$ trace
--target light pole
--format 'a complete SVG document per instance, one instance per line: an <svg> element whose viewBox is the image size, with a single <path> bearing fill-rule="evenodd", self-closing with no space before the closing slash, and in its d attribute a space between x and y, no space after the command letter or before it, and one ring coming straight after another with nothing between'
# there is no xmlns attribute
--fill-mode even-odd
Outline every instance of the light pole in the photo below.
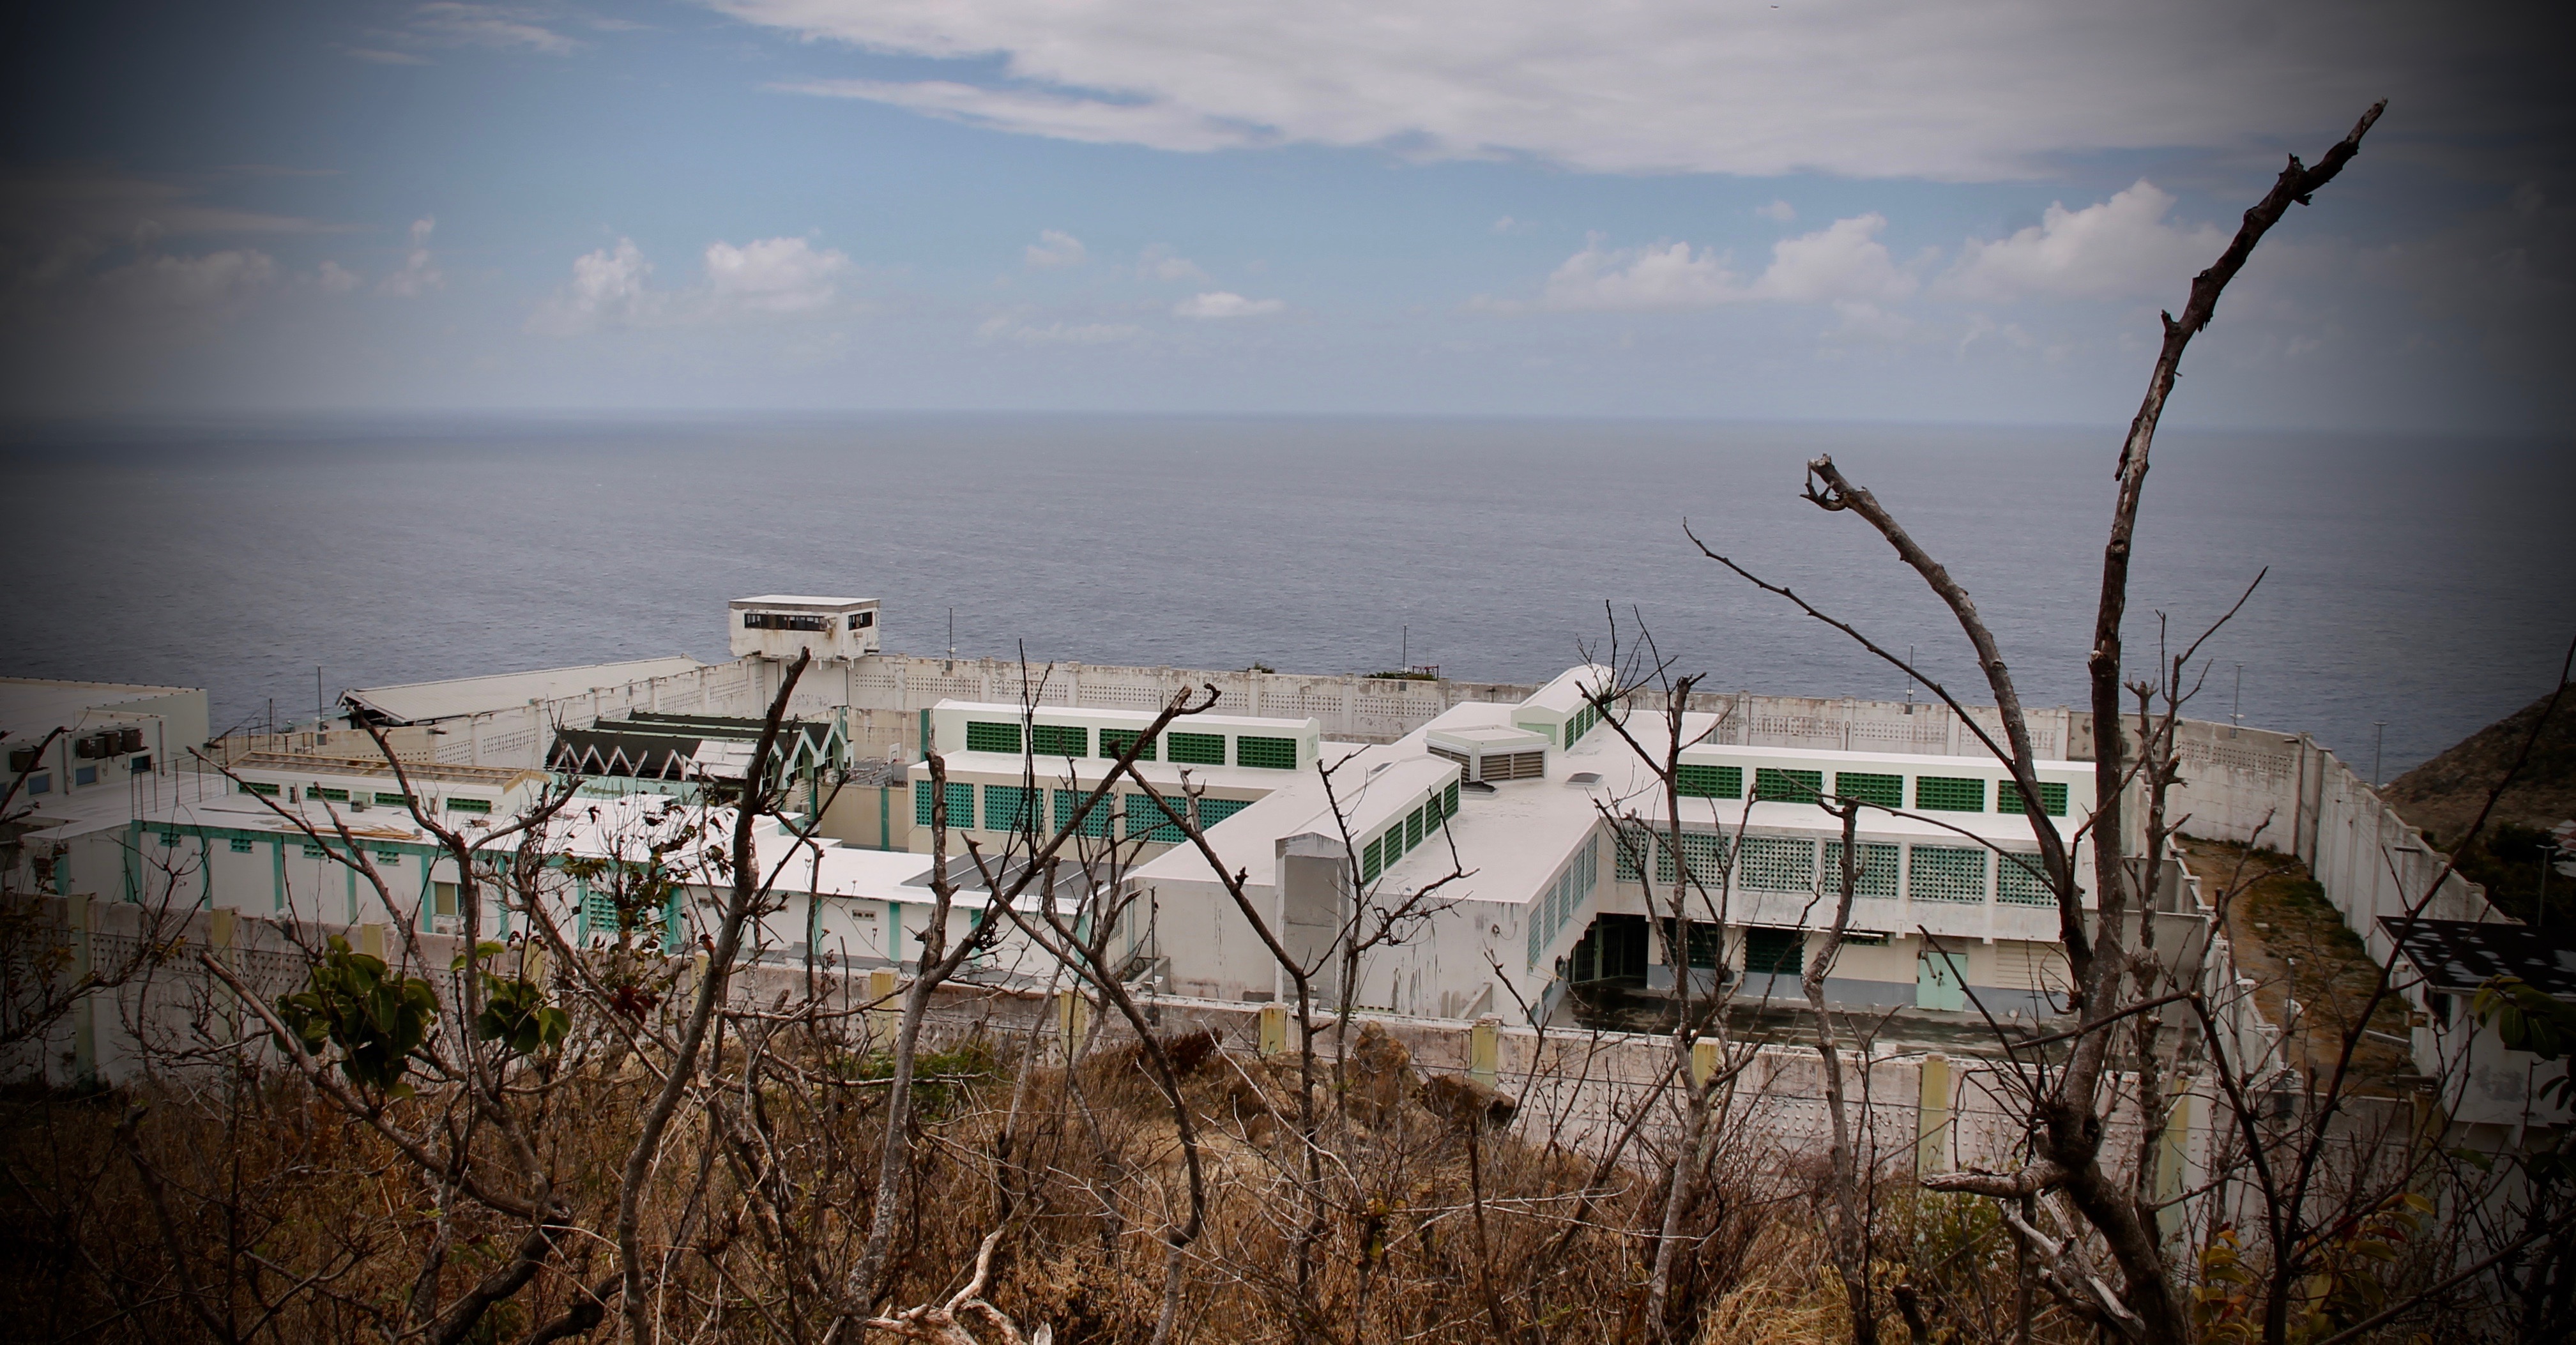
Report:
<svg viewBox="0 0 2576 1345"><path fill-rule="evenodd" d="M2242 721L2241 700L2243 665L2240 661L2235 667L2234 691L2231 712L2231 739L2240 735Z"/></svg>
<svg viewBox="0 0 2576 1345"><path fill-rule="evenodd" d="M2382 752L2384 741L2384 730L2386 721L2374 721L2374 757L2371 783L2374 790L2380 788L2381 778Z"/></svg>

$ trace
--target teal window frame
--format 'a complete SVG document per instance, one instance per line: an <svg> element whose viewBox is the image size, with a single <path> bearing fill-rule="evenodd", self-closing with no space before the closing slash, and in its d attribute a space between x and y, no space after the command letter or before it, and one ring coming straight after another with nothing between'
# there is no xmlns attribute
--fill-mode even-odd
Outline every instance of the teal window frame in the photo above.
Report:
<svg viewBox="0 0 2576 1345"><path fill-rule="evenodd" d="M981 721L969 720L966 725L966 750L972 752L988 752L1013 755L1020 754L1022 741L1021 726L1015 722Z"/></svg>
<svg viewBox="0 0 2576 1345"><path fill-rule="evenodd" d="M1227 764L1225 735L1172 731L1165 734L1166 760L1176 764L1220 766Z"/></svg>
<svg viewBox="0 0 2576 1345"><path fill-rule="evenodd" d="M2045 866L2038 852L2006 852L1996 858L1998 903L2028 906L2054 906L2057 900L2047 881Z"/></svg>
<svg viewBox="0 0 2576 1345"><path fill-rule="evenodd" d="M1111 836L1111 820L1117 809L1114 795L1104 796L1082 820L1076 834L1087 837L1105 839ZM1052 790L1054 826L1060 830L1073 827L1076 813L1089 790Z"/></svg>
<svg viewBox="0 0 2576 1345"><path fill-rule="evenodd" d="M1084 726L1035 724L1030 726L1029 737L1032 752L1035 756L1054 758L1080 758L1088 755L1089 730Z"/></svg>
<svg viewBox="0 0 2576 1345"><path fill-rule="evenodd" d="M405 794L398 792L377 791L373 795L373 803L379 806L398 807L408 807L408 799Z"/></svg>
<svg viewBox="0 0 2576 1345"><path fill-rule="evenodd" d="M229 839L229 849L230 853L243 854L252 853L255 845L251 839L242 837L234 837Z"/></svg>
<svg viewBox="0 0 2576 1345"><path fill-rule="evenodd" d="M1919 811L1986 812L1986 782L1983 778L1919 776L1915 778L1914 806Z"/></svg>
<svg viewBox="0 0 2576 1345"><path fill-rule="evenodd" d="M1124 755L1129 745L1143 736L1141 730L1103 729L1098 730L1098 755L1103 758L1115 759ZM1148 738L1134 759L1138 761L1157 761L1157 744Z"/></svg>
<svg viewBox="0 0 2576 1345"><path fill-rule="evenodd" d="M983 829L998 831L1014 831L1022 828L1024 816L1029 825L1034 825L1032 789L1023 786L986 784L982 787Z"/></svg>
<svg viewBox="0 0 2576 1345"><path fill-rule="evenodd" d="M1743 796L1743 773L1741 767L1683 763L1676 768L1675 779L1676 792L1682 797L1721 799L1737 799Z"/></svg>
<svg viewBox="0 0 2576 1345"><path fill-rule="evenodd" d="M2041 812L2046 816L2061 817L2068 815L2069 787L2063 782L2039 781ZM2023 797L2017 783L2011 780L1999 781L1995 812L2009 814L2021 814L2025 812Z"/></svg>
<svg viewBox="0 0 2576 1345"><path fill-rule="evenodd" d="M488 815L493 811L491 801L476 798L450 797L444 801L444 811L462 813Z"/></svg>
<svg viewBox="0 0 2576 1345"><path fill-rule="evenodd" d="M1186 838L1187 830L1183 824L1189 805L1185 799L1162 798L1140 793L1129 793L1124 796L1128 839L1143 839L1152 843L1178 843Z"/></svg>
<svg viewBox="0 0 2576 1345"><path fill-rule="evenodd" d="M1823 786L1823 772L1783 768L1761 767L1756 770L1755 781L1756 801L1815 804L1820 802Z"/></svg>
<svg viewBox="0 0 2576 1345"><path fill-rule="evenodd" d="M1834 777L1834 794L1846 800L1856 800L1891 809L1901 809L1904 805L1904 779L1903 775L1866 772L1837 772Z"/></svg>
<svg viewBox="0 0 2576 1345"><path fill-rule="evenodd" d="M1265 769L1295 770L1298 766L1299 742L1293 738L1244 735L1235 739L1235 759L1238 766Z"/></svg>
<svg viewBox="0 0 2576 1345"><path fill-rule="evenodd" d="M1197 801L1196 808L1198 824L1203 831L1213 826L1249 806L1252 801L1203 797Z"/></svg>

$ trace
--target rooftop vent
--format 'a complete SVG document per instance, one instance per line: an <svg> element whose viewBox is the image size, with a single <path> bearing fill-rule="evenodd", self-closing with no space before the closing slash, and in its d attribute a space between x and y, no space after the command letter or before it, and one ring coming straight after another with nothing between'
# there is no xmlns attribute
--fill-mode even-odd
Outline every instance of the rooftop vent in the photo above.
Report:
<svg viewBox="0 0 2576 1345"><path fill-rule="evenodd" d="M1548 740L1541 735L1516 728L1482 727L1434 730L1426 735L1426 748L1433 754L1460 764L1465 781L1476 783L1545 778Z"/></svg>

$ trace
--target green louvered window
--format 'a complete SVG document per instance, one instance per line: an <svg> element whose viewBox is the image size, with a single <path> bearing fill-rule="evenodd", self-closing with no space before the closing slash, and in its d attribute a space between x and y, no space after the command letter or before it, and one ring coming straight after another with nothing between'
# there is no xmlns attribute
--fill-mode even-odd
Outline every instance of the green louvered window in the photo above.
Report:
<svg viewBox="0 0 2576 1345"><path fill-rule="evenodd" d="M1423 838L1424 828L1424 808L1417 806L1406 819L1406 847L1408 851L1418 846Z"/></svg>
<svg viewBox="0 0 2576 1345"><path fill-rule="evenodd" d="M280 786L274 783L250 781L241 781L239 792L269 797L278 796L281 792Z"/></svg>
<svg viewBox="0 0 2576 1345"><path fill-rule="evenodd" d="M1445 817L1455 817L1460 809L1461 787L1458 782L1453 781L1446 786L1442 796L1443 813Z"/></svg>
<svg viewBox="0 0 2576 1345"><path fill-rule="evenodd" d="M1915 901L1982 903L1986 895L1986 851L1980 848L1915 845L1909 848L1907 882L1908 894Z"/></svg>
<svg viewBox="0 0 2576 1345"><path fill-rule="evenodd" d="M1019 786L985 785L982 789L984 828L997 831L1016 831L1026 823L1033 824L1037 821L1029 807L1033 790Z"/></svg>
<svg viewBox="0 0 2576 1345"><path fill-rule="evenodd" d="M2064 783L2043 781L2039 783L2042 812L2047 816L2062 817L2067 816L2069 787ZM2025 812L2023 797L2016 782L2007 780L1999 783L1996 809L1998 813L2021 814Z"/></svg>
<svg viewBox="0 0 2576 1345"><path fill-rule="evenodd" d="M1374 881L1382 870L1381 841L1373 839L1366 844L1361 854L1361 874L1363 883Z"/></svg>
<svg viewBox="0 0 2576 1345"><path fill-rule="evenodd" d="M2053 906L2056 898L2047 883L2045 866L2039 854L2007 852L1998 859L1997 900L2002 903L2035 906Z"/></svg>
<svg viewBox="0 0 2576 1345"><path fill-rule="evenodd" d="M1748 889L1783 892L1809 892L1814 890L1816 877L1815 842L1805 838L1766 836L1751 836L1743 839L1738 872L1741 886Z"/></svg>
<svg viewBox="0 0 2576 1345"><path fill-rule="evenodd" d="M1136 730L1120 730L1104 728L1098 731L1099 756L1113 759L1123 756L1142 734ZM1148 740L1134 758L1139 761L1152 761L1157 759L1156 744Z"/></svg>
<svg viewBox="0 0 2576 1345"><path fill-rule="evenodd" d="M1675 782L1677 791L1681 797L1732 799L1741 797L1743 785L1741 768L1731 766L1683 764L1677 767Z"/></svg>
<svg viewBox="0 0 2576 1345"><path fill-rule="evenodd" d="M1927 776L1918 776L1915 785L1915 808L1926 811L1985 812L1985 783L1982 779Z"/></svg>
<svg viewBox="0 0 2576 1345"><path fill-rule="evenodd" d="M1182 799L1161 799L1141 793L1131 793L1124 796L1128 838L1160 843L1178 843L1187 837L1183 821L1187 815L1188 803Z"/></svg>
<svg viewBox="0 0 2576 1345"><path fill-rule="evenodd" d="M306 796L309 800L339 802L348 802L350 792L344 788L328 788L316 785L307 788Z"/></svg>
<svg viewBox="0 0 2576 1345"><path fill-rule="evenodd" d="M1890 843L1862 842L1859 871L1856 876L1855 897L1865 899L1895 900L1898 895L1901 860L1901 846ZM1842 842L1828 839L1823 846L1823 877L1826 893L1839 901L1841 878Z"/></svg>
<svg viewBox="0 0 2576 1345"><path fill-rule="evenodd" d="M1206 734L1174 731L1166 734L1167 758L1172 763L1215 766L1226 764L1225 740L1222 734Z"/></svg>
<svg viewBox="0 0 2576 1345"><path fill-rule="evenodd" d="M445 810L449 812L480 814L489 814L492 810L492 803L488 800L471 798L451 797L445 801Z"/></svg>
<svg viewBox="0 0 2576 1345"><path fill-rule="evenodd" d="M1031 725L1030 736L1032 750L1035 755L1052 758L1081 757L1087 755L1089 731L1081 726L1047 725Z"/></svg>
<svg viewBox="0 0 2576 1345"><path fill-rule="evenodd" d="M1757 768L1755 788L1757 801L1792 803L1817 803L1822 792L1823 782L1822 772L1774 768Z"/></svg>
<svg viewBox="0 0 2576 1345"><path fill-rule="evenodd" d="M1765 974L1796 975L1802 973L1806 940L1804 931L1766 928L1752 928L1745 931L1745 969L1748 974Z"/></svg>
<svg viewBox="0 0 2576 1345"><path fill-rule="evenodd" d="M229 840L229 850L233 853L252 853L254 846L253 841L248 838L236 837Z"/></svg>
<svg viewBox="0 0 2576 1345"><path fill-rule="evenodd" d="M1202 829L1209 828L1249 806L1250 800L1200 798L1196 804L1198 823Z"/></svg>
<svg viewBox="0 0 2576 1345"><path fill-rule="evenodd" d="M952 782L946 785L947 825L950 829L972 829L974 825L974 785ZM915 791L917 825L927 827L933 825L934 793L925 779Z"/></svg>
<svg viewBox="0 0 2576 1345"><path fill-rule="evenodd" d="M405 795L399 792L376 792L373 796L373 801L377 806L400 807L407 807L407 799Z"/></svg>
<svg viewBox="0 0 2576 1345"><path fill-rule="evenodd" d="M1643 864L1655 847L1653 837L1641 828L1623 827L1614 837L1614 874L1617 881L1634 883L1642 882Z"/></svg>
<svg viewBox="0 0 2576 1345"><path fill-rule="evenodd" d="M1837 772L1834 778L1834 792L1846 800L1856 800L1891 809L1903 808L1903 779L1902 775L1858 772Z"/></svg>
<svg viewBox="0 0 2576 1345"><path fill-rule="evenodd" d="M1688 923L1687 946L1687 962L1692 968L1708 969L1719 966L1723 941L1721 926L1703 921L1692 921ZM1663 932L1665 950L1668 957L1674 945L1673 923L1668 917L1660 920Z"/></svg>
<svg viewBox="0 0 2576 1345"><path fill-rule="evenodd" d="M967 725L966 743L967 751L1017 754L1021 751L1021 736L1020 725L1014 722L969 721Z"/></svg>
<svg viewBox="0 0 2576 1345"><path fill-rule="evenodd" d="M1295 770L1298 765L1298 751L1296 739L1290 738L1256 736L1239 736L1236 741L1236 763L1241 766L1270 769Z"/></svg>
<svg viewBox="0 0 2576 1345"><path fill-rule="evenodd" d="M586 940L593 936L614 937L619 931L619 917L615 901L610 894L585 890L581 898L579 938Z"/></svg>
<svg viewBox="0 0 2576 1345"><path fill-rule="evenodd" d="M1111 834L1111 818L1116 809L1115 796L1104 796L1082 820L1076 834L1087 837L1106 838ZM1060 830L1073 827L1075 815L1089 790L1053 790L1054 826Z"/></svg>

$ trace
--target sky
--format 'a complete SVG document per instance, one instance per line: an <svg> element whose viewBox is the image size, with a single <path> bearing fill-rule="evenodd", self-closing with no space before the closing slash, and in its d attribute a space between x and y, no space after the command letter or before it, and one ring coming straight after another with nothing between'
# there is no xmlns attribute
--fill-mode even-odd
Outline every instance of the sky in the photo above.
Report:
<svg viewBox="0 0 2576 1345"><path fill-rule="evenodd" d="M2268 238L2191 354L2170 418L2180 424L2560 436L2576 425L2567 313L2576 267L2576 98L2543 10L2315 0L1953 0L1631 0L1588 6L1525 0L1086 0L721 0L700 4L117 3L17 8L0 53L0 418L893 409L1707 417L1765 420L2122 423L2138 404L2159 326L2292 152L2314 160L2377 98L2390 108L2349 170Z"/></svg>

